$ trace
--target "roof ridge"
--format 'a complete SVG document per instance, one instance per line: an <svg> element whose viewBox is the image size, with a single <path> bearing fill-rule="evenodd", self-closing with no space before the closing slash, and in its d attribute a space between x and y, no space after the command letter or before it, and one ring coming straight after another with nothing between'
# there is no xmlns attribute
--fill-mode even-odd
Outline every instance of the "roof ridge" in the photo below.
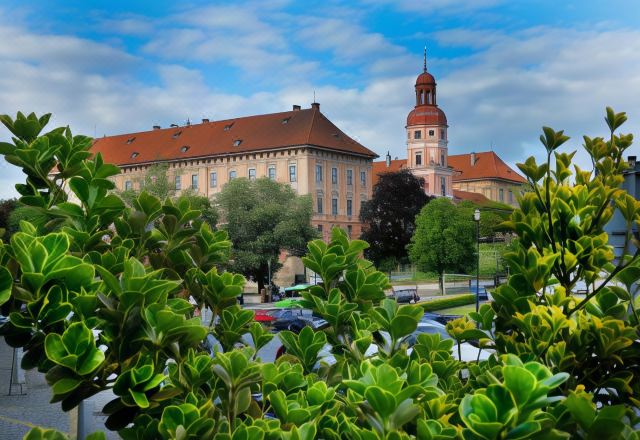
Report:
<svg viewBox="0 0 640 440"><path fill-rule="evenodd" d="M262 114L256 114L237 117L233 117L224 119L219 119L211 120L207 123L193 123L189 125L182 125L163 127L159 129L143 130L135 132L122 133L103 136L108 138L112 137L136 135L144 133L171 130L175 130L183 128L188 128L197 127L206 124L217 124L231 121L235 122L239 120L260 117L264 117L309 111L313 109L303 109L299 110L292 110ZM101 139L104 137L96 137L95 140Z"/></svg>
<svg viewBox="0 0 640 440"><path fill-rule="evenodd" d="M312 112L312 117L308 133L307 132L306 142L307 144L311 144L311 136L316 119L316 116L319 111L318 109L312 108L313 114Z"/></svg>

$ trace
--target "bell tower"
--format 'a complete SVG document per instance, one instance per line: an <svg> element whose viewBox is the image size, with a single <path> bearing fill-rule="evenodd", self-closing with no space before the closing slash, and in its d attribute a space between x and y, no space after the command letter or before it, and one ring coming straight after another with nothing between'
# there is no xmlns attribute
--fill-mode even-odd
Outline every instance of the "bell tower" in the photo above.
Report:
<svg viewBox="0 0 640 440"><path fill-rule="evenodd" d="M448 146L447 133L448 127L446 115L437 105L437 91L435 78L427 70L426 48L425 46L423 72L417 76L415 87L415 93L416 99L414 109L408 114L406 127L407 135L407 167L412 170L413 174L425 180L425 192L430 195L452 197L452 170L448 165Z"/></svg>

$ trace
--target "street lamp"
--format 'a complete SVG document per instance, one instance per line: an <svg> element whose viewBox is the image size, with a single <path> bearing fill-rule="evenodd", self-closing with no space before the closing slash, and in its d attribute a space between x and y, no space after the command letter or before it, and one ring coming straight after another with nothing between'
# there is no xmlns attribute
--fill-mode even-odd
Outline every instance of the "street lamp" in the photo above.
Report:
<svg viewBox="0 0 640 440"><path fill-rule="evenodd" d="M479 276L480 254L480 209L476 208L474 212L474 221L476 222L477 228L477 261L476 282L476 312L480 311L479 310Z"/></svg>

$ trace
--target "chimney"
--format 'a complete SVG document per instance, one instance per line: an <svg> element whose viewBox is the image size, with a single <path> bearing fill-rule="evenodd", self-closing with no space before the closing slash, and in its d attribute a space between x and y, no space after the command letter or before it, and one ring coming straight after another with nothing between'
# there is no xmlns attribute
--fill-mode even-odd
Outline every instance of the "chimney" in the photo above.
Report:
<svg viewBox="0 0 640 440"><path fill-rule="evenodd" d="M477 160L476 158L476 154L477 153L473 152L470 154L470 158L471 166L475 166Z"/></svg>
<svg viewBox="0 0 640 440"><path fill-rule="evenodd" d="M316 102L314 102L311 104L311 108L314 109L318 110L318 112L320 108L320 104Z"/></svg>
<svg viewBox="0 0 640 440"><path fill-rule="evenodd" d="M301 110L301 106L299 105L293 105L293 111L297 111Z"/></svg>
<svg viewBox="0 0 640 440"><path fill-rule="evenodd" d="M386 167L389 168L391 164L391 157L389 152L388 150L386 157Z"/></svg>
<svg viewBox="0 0 640 440"><path fill-rule="evenodd" d="M161 126L159 125L154 125L153 128L153 130L157 130L161 129Z"/></svg>
<svg viewBox="0 0 640 440"><path fill-rule="evenodd" d="M202 121L202 123L208 123L211 121L207 118L203 118Z"/></svg>

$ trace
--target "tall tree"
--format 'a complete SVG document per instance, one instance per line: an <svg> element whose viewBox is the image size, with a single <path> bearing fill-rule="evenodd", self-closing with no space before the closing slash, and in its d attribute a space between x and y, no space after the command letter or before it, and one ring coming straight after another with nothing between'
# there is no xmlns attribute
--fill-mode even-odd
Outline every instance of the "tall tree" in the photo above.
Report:
<svg viewBox="0 0 640 440"><path fill-rule="evenodd" d="M317 231L311 226L312 202L310 196L298 196L290 186L264 178L253 180L238 178L226 184L216 198L217 203L221 211L222 221L221 227L227 231L233 244L231 269L254 278L258 284L259 291L263 288L267 279L270 260L272 273L281 267L278 257L283 249L294 255L301 255L305 253L306 242L317 237Z"/></svg>
<svg viewBox="0 0 640 440"><path fill-rule="evenodd" d="M475 268L476 242L476 231L472 215L473 211L468 207L454 205L448 198L437 198L424 207L416 219L416 229L408 248L411 261L417 266L419 270L437 272L439 277L439 284L441 295L444 291L444 280L443 276L445 272L470 272Z"/></svg>
<svg viewBox="0 0 640 440"><path fill-rule="evenodd" d="M408 170L381 174L378 183L373 187L373 198L365 203L360 214L360 219L363 224L363 232L360 239L369 242L371 246L366 252L367 257L383 270L390 270L399 262L407 262L407 252L406 248L415 230L415 219L422 209L431 199L424 191L424 180L416 177Z"/></svg>
<svg viewBox="0 0 640 440"><path fill-rule="evenodd" d="M160 163L151 165L146 171L143 177L136 180L140 187L150 194L164 201L165 199L174 197L176 192L175 187L175 183L169 180L168 173L169 165ZM132 201L138 196L141 191L132 189L122 191L118 194L130 207Z"/></svg>

